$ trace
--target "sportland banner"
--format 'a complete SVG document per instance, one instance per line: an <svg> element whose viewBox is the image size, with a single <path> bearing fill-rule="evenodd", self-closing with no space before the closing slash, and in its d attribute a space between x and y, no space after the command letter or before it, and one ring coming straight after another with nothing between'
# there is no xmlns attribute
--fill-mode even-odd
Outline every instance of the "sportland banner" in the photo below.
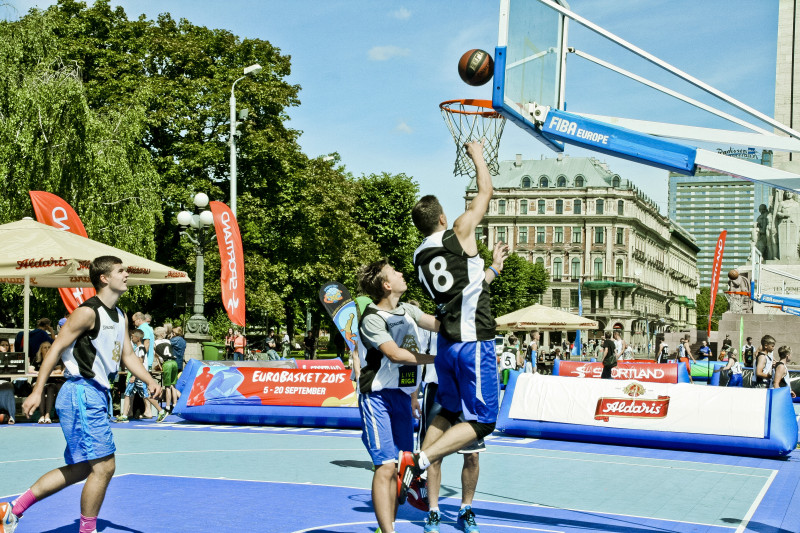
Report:
<svg viewBox="0 0 800 533"><path fill-rule="evenodd" d="M223 304L231 321L235 324L244 327L245 323L245 301L243 252L240 231L234 214L226 204L213 200L210 204L210 208L214 216L214 223L219 249L221 265L221 288Z"/></svg>
<svg viewBox="0 0 800 533"><path fill-rule="evenodd" d="M671 383L678 383L678 371L679 365L673 364L647 364L619 362L617 367L612 369L612 379L627 379L648 382ZM600 378L604 367L601 362L593 363L570 361L559 361L558 376L567 377L592 378Z"/></svg>
<svg viewBox="0 0 800 533"><path fill-rule="evenodd" d="M672 384L662 383L648 383L631 380L588 379L579 381L573 378L536 374L521 374L517 380L508 417L514 419L630 429L761 438L765 438L767 390L758 389L698 386L687 383Z"/></svg>
<svg viewBox="0 0 800 533"><path fill-rule="evenodd" d="M29 192L37 221L55 228L88 238L87 233L78 215L68 203L58 196L51 193L40 191L31 191ZM97 294L94 288L59 288L59 293L68 313L72 313L80 304Z"/></svg>
<svg viewBox="0 0 800 533"><path fill-rule="evenodd" d="M350 371L345 369L336 370L324 369L288 369L284 368L205 366L195 378L190 390L187 402L188 407L207 405L254 405L332 407L357 407L357 400L354 384L350 379Z"/></svg>
<svg viewBox="0 0 800 533"><path fill-rule="evenodd" d="M723 230L719 236L715 248L711 276L710 306L708 320L708 334L710 337L712 322L712 318L719 285L719 279L727 231Z"/></svg>

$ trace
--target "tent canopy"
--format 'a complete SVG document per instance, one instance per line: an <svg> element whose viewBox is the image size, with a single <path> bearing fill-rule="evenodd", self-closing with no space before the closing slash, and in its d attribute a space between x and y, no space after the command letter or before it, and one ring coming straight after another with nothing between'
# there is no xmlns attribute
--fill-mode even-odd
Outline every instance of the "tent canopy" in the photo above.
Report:
<svg viewBox="0 0 800 533"><path fill-rule="evenodd" d="M552 331L575 330L590 330L599 328L597 322L578 315L537 304L517 310L497 318L497 329L502 330L547 330Z"/></svg>
<svg viewBox="0 0 800 533"><path fill-rule="evenodd" d="M110 255L119 257L129 272L128 286L192 282L186 272L177 270L105 244L28 219L0 225L0 283L25 285L25 276L29 276L31 286L56 288L65 287L92 287L89 277L89 264L96 257Z"/></svg>

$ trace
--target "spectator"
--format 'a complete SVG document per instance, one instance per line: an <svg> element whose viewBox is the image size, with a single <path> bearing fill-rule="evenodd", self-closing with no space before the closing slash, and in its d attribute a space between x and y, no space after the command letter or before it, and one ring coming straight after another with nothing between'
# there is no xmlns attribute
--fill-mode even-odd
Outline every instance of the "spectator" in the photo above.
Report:
<svg viewBox="0 0 800 533"><path fill-rule="evenodd" d="M228 333L225 338L225 360L232 360L234 357L234 341L236 336L234 328L229 328Z"/></svg>
<svg viewBox="0 0 800 533"><path fill-rule="evenodd" d="M721 376L728 372L730 373L727 385L729 387L741 387L743 382L743 377L742 368L737 354L735 349L731 349L728 355L728 361L726 366L720 369L717 369L712 372L721 372Z"/></svg>
<svg viewBox="0 0 800 533"><path fill-rule="evenodd" d="M178 373L182 372L185 361L186 342L184 337L182 328L179 326L172 327L172 335L170 339L171 349L172 347L172 353L175 358L178 370Z"/></svg>
<svg viewBox="0 0 800 533"><path fill-rule="evenodd" d="M37 354L40 346L44 342L52 343L54 339L52 327L48 318L40 318L37 322L37 327L29 332L29 348L25 351L24 342L24 332L20 331L16 336L14 346L16 352L20 352L27 351L29 364L33 366Z"/></svg>
<svg viewBox="0 0 800 533"><path fill-rule="evenodd" d="M1 339L0 340L0 352L9 352L11 351L9 339L3 338Z"/></svg>
<svg viewBox="0 0 800 533"><path fill-rule="evenodd" d="M282 358L289 358L291 354L291 340L289 336L288 331L284 331L282 341Z"/></svg>
<svg viewBox="0 0 800 533"><path fill-rule="evenodd" d="M154 334L152 328L146 319L146 315L141 312L137 312L132 316L135 327L143 332L143 345L146 351L145 369L152 370L154 351Z"/></svg>
<svg viewBox="0 0 800 533"><path fill-rule="evenodd" d="M778 361L774 364L773 377L773 388L789 387L788 374L788 370L786 365L790 362L791 354L791 348L785 345L778 348ZM795 398L796 394L790 389L791 397Z"/></svg>
<svg viewBox="0 0 800 533"><path fill-rule="evenodd" d="M275 337L275 329L270 329L264 343L268 361L269 360L278 360L280 357L277 351L277 340Z"/></svg>
<svg viewBox="0 0 800 533"><path fill-rule="evenodd" d="M742 361L745 367L752 368L754 363L755 348L752 344L752 337L746 337L746 344L742 348Z"/></svg>
<svg viewBox="0 0 800 533"><path fill-rule="evenodd" d="M620 331L614 331L613 336L613 340L615 344L615 348L616 352L615 352L618 358L623 358L623 354L624 354L627 347L627 343L622 338Z"/></svg>
<svg viewBox="0 0 800 533"><path fill-rule="evenodd" d="M123 423L128 422L133 413L133 395L137 394L144 400L144 408L142 418L147 419L153 419L152 415L148 415L148 403L160 411L160 407L157 401L150 397L149 391L144 382L138 379L132 374L130 374L121 402L120 409L120 415L116 418L116 422ZM144 365L146 360L146 350L143 343L144 333L139 329L134 329L130 335L134 353Z"/></svg>
<svg viewBox="0 0 800 533"><path fill-rule="evenodd" d="M315 358L316 339L313 332L314 331L308 331L304 340L304 356L306 360L316 359Z"/></svg>
<svg viewBox="0 0 800 533"><path fill-rule="evenodd" d="M764 335L761 340L761 347L756 355L755 370L754 372L755 382L753 386L756 388L768 388L772 376L774 360L775 339L769 335Z"/></svg>
<svg viewBox="0 0 800 533"><path fill-rule="evenodd" d="M47 381L43 391L40 406L40 417L37 422L40 424L51 424L52 422L50 415L53 409L57 395L63 382L63 379L53 377ZM51 347L51 342L45 341L41 343L36 355L36 359L33 366L38 371L44 358ZM53 370L51 376L56 376L63 375L63 363L59 360Z"/></svg>
<svg viewBox="0 0 800 533"><path fill-rule="evenodd" d="M691 337L687 334L683 338L680 343L679 348L679 357L685 357L694 363L696 360L692 354L689 342Z"/></svg>
<svg viewBox="0 0 800 533"><path fill-rule="evenodd" d="M16 405L13 385L9 381L0 380L0 424L14 424L15 422Z"/></svg>
<svg viewBox="0 0 800 533"><path fill-rule="evenodd" d="M699 349L699 353L701 357L710 359L710 358L712 354L710 347L708 345L707 341L702 341L702 345Z"/></svg>
<svg viewBox="0 0 800 533"><path fill-rule="evenodd" d="M165 407L159 411L157 419L158 423L162 422L177 402L177 391L175 387L177 380L177 364L171 349L171 342L166 338L167 332L165 327L161 326L154 329L155 343L154 353L162 360L162 387L165 392Z"/></svg>
<svg viewBox="0 0 800 533"><path fill-rule="evenodd" d="M244 359L245 348L247 343L245 338L238 329L234 330L233 347L233 357L234 361L243 361Z"/></svg>
<svg viewBox="0 0 800 533"><path fill-rule="evenodd" d="M606 331L604 335L603 351L602 353L603 357L602 361L603 365L603 370L601 375L601 379L612 379L612 369L617 366L617 361L615 353L616 347L614 342L611 338L611 332Z"/></svg>

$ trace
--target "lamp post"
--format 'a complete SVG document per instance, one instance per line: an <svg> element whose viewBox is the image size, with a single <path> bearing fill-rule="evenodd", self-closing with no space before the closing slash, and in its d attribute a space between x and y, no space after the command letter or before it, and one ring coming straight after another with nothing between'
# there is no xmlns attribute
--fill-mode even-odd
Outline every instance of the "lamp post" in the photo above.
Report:
<svg viewBox="0 0 800 533"><path fill-rule="evenodd" d="M193 340L197 342L210 339L208 321L203 315L204 307L203 291L204 285L204 255L205 249L215 236L214 232L207 232L206 228L213 225L214 220L212 212L205 209L209 202L208 196L202 192L194 195L192 200L195 207L194 212L185 210L178 213L177 220L181 228L180 235L186 237L194 246L196 261L195 281L193 307L193 314L186 324L186 334L187 340Z"/></svg>
<svg viewBox="0 0 800 533"><path fill-rule="evenodd" d="M236 100L234 91L236 83L251 74L255 74L261 71L262 67L258 64L254 64L244 68L244 76L240 77L233 82L231 90L230 103L230 203L231 210L235 216L237 213L237 190L236 143L237 129Z"/></svg>

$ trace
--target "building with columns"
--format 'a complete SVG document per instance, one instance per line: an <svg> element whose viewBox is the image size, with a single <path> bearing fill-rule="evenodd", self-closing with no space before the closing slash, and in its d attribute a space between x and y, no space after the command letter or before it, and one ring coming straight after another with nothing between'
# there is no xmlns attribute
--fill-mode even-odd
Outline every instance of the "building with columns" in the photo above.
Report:
<svg viewBox="0 0 800 533"><path fill-rule="evenodd" d="M538 160L524 160L518 155L515 161L501 161L499 174L493 178L494 194L487 213L476 233L491 248L498 241L508 242L511 252L543 266L550 273L551 285L541 299L544 305L577 313L582 299L583 315L599 322L600 330L590 333L590 338L599 338L605 330L619 330L628 342L645 348L658 332L693 330L696 323L695 297L698 291L697 244L687 232L659 212L657 206L632 184L595 158L560 156ZM477 191L474 178L467 188L466 201L471 201ZM549 342L562 342L564 333L550 333ZM565 332L570 342L575 332Z"/></svg>

